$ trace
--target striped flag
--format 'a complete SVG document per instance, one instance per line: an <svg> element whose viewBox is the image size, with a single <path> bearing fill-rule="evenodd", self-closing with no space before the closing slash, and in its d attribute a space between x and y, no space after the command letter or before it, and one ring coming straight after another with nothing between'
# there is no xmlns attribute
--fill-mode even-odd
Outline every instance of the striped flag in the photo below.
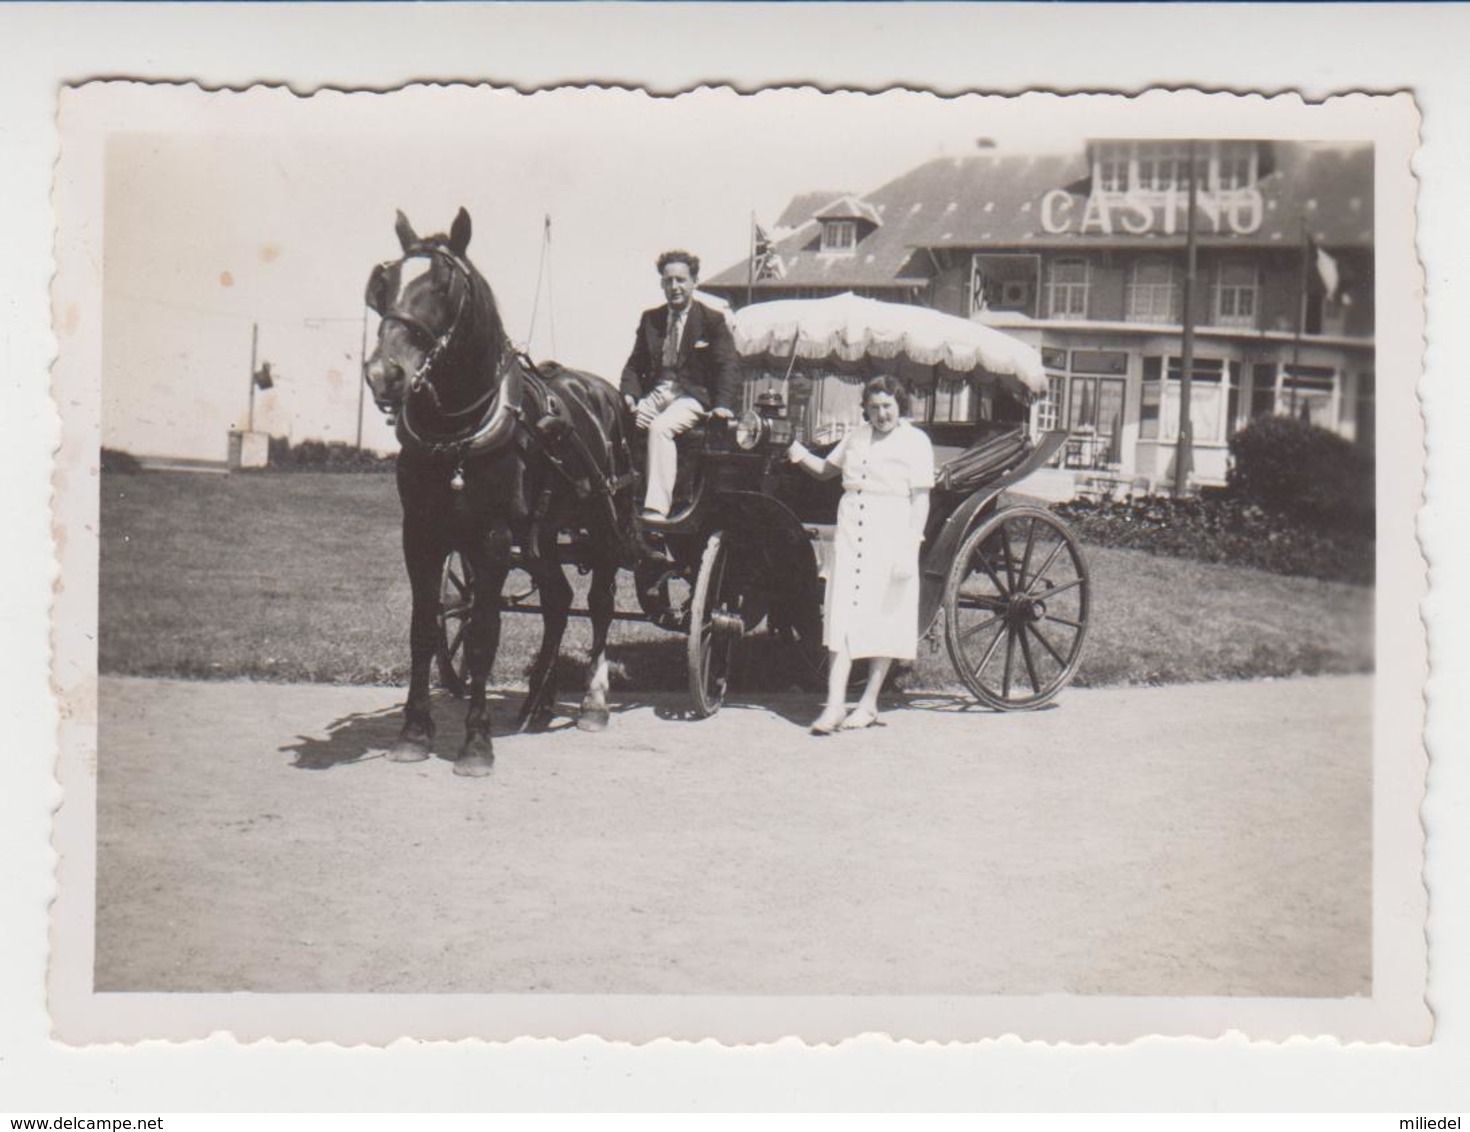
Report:
<svg viewBox="0 0 1470 1132"><path fill-rule="evenodd" d="M780 279L785 277L785 267L780 256L775 253L772 239L767 231L757 221L753 226L753 275L755 280L768 279Z"/></svg>

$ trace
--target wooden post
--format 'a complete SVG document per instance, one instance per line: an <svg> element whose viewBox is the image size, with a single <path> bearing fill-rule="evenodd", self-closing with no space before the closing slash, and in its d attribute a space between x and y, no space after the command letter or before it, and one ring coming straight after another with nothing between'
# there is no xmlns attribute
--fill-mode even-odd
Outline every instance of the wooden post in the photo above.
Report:
<svg viewBox="0 0 1470 1132"><path fill-rule="evenodd" d="M1182 496L1187 490L1193 459L1193 444L1191 410L1192 376L1194 345L1193 295L1197 268L1196 213L1198 181L1196 165L1196 141L1190 140L1187 152L1189 183L1186 230L1186 270L1183 289L1183 313L1180 406L1175 462L1174 491L1176 496ZM1168 375L1164 373L1166 389Z"/></svg>

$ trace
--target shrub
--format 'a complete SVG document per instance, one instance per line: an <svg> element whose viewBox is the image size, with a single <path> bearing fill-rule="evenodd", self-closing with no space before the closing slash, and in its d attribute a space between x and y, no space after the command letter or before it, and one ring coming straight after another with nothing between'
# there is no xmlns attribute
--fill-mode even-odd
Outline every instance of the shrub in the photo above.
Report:
<svg viewBox="0 0 1470 1132"><path fill-rule="evenodd" d="M1232 462L1228 483L1231 495L1269 511L1287 515L1319 529L1354 529L1371 533L1374 525L1374 466L1372 457L1333 432L1287 417L1264 417L1253 420L1230 438Z"/></svg>
<svg viewBox="0 0 1470 1132"><path fill-rule="evenodd" d="M139 460L131 454L120 450L103 447L101 451L100 462L100 468L102 472L133 474L141 472L142 466Z"/></svg>
<svg viewBox="0 0 1470 1132"><path fill-rule="evenodd" d="M1055 508L1085 542L1103 546L1138 549L1166 556L1256 568L1276 573L1369 584L1374 580L1375 550L1373 533L1346 527L1326 528L1308 523L1293 515L1267 509L1218 489L1190 498L1153 497L1130 501L1108 502L1073 501Z"/></svg>
<svg viewBox="0 0 1470 1132"><path fill-rule="evenodd" d="M345 442L335 441L306 440L294 445L285 437L270 437L269 468L274 471L291 472L306 471L340 473L393 471L397 459L393 454L383 455L367 450L359 450Z"/></svg>

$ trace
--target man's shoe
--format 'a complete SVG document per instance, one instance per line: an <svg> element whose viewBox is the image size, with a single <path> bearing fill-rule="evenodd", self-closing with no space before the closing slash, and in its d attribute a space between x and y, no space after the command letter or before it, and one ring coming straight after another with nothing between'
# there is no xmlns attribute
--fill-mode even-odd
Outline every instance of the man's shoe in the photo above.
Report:
<svg viewBox="0 0 1470 1132"><path fill-rule="evenodd" d="M659 531L643 528L638 533L638 545L645 559L669 562L674 561L663 536Z"/></svg>

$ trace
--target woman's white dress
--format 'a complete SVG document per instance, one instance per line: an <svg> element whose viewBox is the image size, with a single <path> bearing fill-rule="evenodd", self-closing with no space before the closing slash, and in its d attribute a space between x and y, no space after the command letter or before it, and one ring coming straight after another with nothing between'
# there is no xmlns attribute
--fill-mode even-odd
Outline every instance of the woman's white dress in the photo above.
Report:
<svg viewBox="0 0 1470 1132"><path fill-rule="evenodd" d="M928 436L902 419L892 432L882 437L865 423L846 435L825 460L841 469L844 492L838 511L832 566L827 581L823 643L836 652L845 641L850 657L915 658L920 584L916 567L905 580L894 580L894 564L906 556L917 557L917 548L909 529L913 495L934 485L934 456Z"/></svg>

